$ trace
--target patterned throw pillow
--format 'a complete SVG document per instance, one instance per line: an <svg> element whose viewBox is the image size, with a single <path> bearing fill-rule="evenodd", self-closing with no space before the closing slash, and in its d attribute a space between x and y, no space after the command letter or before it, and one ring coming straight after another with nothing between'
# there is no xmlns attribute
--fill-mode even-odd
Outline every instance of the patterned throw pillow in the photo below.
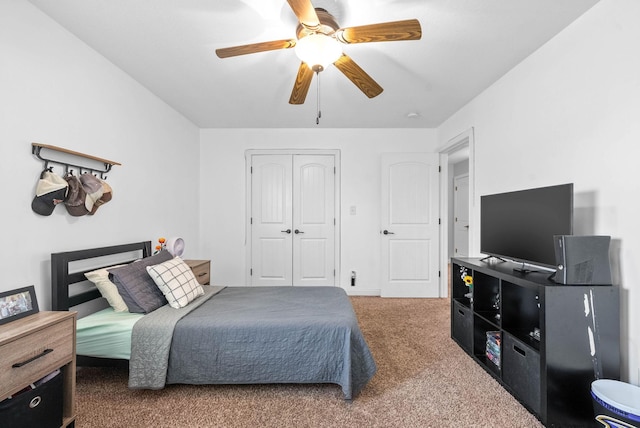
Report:
<svg viewBox="0 0 640 428"><path fill-rule="evenodd" d="M176 308L180 308L185 306L199 296L204 295L204 290L195 277L190 267L179 257L174 257L173 259L154 266L147 266L146 268L149 274L158 287L162 292L171 307Z"/></svg>

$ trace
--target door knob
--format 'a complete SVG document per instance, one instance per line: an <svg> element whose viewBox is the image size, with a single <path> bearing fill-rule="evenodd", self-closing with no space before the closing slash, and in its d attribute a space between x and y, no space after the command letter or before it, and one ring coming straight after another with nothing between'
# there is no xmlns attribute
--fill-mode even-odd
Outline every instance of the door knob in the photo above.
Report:
<svg viewBox="0 0 640 428"><path fill-rule="evenodd" d="M304 232L297 229L295 229L294 233L297 234L303 234Z"/></svg>
<svg viewBox="0 0 640 428"><path fill-rule="evenodd" d="M394 234L394 233L387 230L384 230L383 233L385 235Z"/></svg>
<svg viewBox="0 0 640 428"><path fill-rule="evenodd" d="M291 232L291 229L286 229L288 230L284 230L280 231L288 234L292 233Z"/></svg>

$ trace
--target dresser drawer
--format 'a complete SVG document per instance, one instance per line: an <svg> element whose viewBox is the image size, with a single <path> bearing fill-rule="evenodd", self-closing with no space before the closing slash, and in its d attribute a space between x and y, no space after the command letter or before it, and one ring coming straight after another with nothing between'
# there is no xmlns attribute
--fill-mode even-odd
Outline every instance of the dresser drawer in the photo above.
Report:
<svg viewBox="0 0 640 428"><path fill-rule="evenodd" d="M49 373L72 361L74 350L73 336L75 328L73 317L52 324L23 336L16 340L4 342L0 347L0 396L12 394Z"/></svg>
<svg viewBox="0 0 640 428"><path fill-rule="evenodd" d="M185 263L190 266L196 278L200 284L204 285L210 283L210 260L185 260Z"/></svg>

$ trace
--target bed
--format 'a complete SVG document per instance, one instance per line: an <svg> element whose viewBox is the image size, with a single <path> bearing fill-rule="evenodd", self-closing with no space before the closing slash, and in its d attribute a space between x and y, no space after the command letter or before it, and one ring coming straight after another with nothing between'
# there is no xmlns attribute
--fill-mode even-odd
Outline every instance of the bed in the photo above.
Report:
<svg viewBox="0 0 640 428"><path fill-rule="evenodd" d="M202 286L203 293L179 309L167 303L147 313L116 312L85 274L106 268L113 273L111 266L135 266L134 259L152 260L150 240L136 243L51 254L52 310L74 310L78 312L77 342L77 365L112 365L129 367L129 388L146 389L160 389L169 384L210 384L331 383L340 385L344 398L349 401L358 394L376 372L375 362L358 325L356 315L345 291L339 287L240 287Z"/></svg>

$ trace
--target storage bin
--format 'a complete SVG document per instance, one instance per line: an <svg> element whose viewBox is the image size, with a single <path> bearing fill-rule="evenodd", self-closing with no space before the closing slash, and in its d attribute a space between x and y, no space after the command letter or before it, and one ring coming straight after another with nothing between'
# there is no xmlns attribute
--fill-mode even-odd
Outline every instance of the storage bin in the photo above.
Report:
<svg viewBox="0 0 640 428"><path fill-rule="evenodd" d="M606 379L599 379L591 383L591 393L594 409L595 419L603 425L607 427L611 427L640 428L640 387L616 380Z"/></svg>
<svg viewBox="0 0 640 428"><path fill-rule="evenodd" d="M472 314L471 310L458 302L454 302L453 308L452 335L463 349L469 353L472 353L472 347L473 337Z"/></svg>
<svg viewBox="0 0 640 428"><path fill-rule="evenodd" d="M541 408L540 373L540 357L539 353L511 335L505 333L503 340L502 354L503 372L503 380L508 387L513 391L514 396L531 408L535 413L539 413Z"/></svg>
<svg viewBox="0 0 640 428"><path fill-rule="evenodd" d="M3 400L0 404L0 425L15 428L58 428L62 425L63 417L63 380L62 373L58 372L55 376L47 381L36 386L36 388L19 393L8 399Z"/></svg>

